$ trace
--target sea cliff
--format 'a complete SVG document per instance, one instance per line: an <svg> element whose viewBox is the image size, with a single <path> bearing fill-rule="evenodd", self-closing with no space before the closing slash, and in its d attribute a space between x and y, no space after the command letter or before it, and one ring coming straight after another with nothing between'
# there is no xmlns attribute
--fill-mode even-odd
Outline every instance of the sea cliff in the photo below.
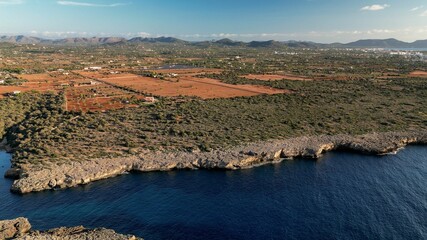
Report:
<svg viewBox="0 0 427 240"><path fill-rule="evenodd" d="M145 151L136 156L109 159L103 158L86 161L77 161L64 164L57 164L51 163L46 166L23 165L19 168L11 169L6 172L6 177L16 178L10 190L20 194L53 189L63 189L89 183L98 180L112 177L133 171L141 172L154 171L166 171L180 169L220 169L235 170L249 168L261 165L299 158L306 158L319 159L324 152L336 150L354 151L359 153L380 155L395 152L409 144L427 144L427 131L375 133L356 136L346 135L325 135L310 137L300 137L282 140L274 140L262 142L257 142L231 148L206 152L156 151Z"/></svg>

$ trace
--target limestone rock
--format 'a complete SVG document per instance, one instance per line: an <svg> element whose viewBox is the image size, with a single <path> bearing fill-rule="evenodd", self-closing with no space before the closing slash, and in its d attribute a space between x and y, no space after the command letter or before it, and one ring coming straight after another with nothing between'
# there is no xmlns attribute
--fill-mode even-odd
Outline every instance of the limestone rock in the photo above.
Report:
<svg viewBox="0 0 427 240"><path fill-rule="evenodd" d="M46 231L30 231L31 226L27 218L18 218L17 219L0 221L0 239L9 239L32 240L104 240L108 239L115 240L142 240L142 238L138 238L132 235L125 235L119 234L112 230L103 228L93 229L87 229L82 226L65 228L67 227L56 228Z"/></svg>
<svg viewBox="0 0 427 240"><path fill-rule="evenodd" d="M8 239L15 238L21 236L22 236L28 232L31 228L31 226L27 218L17 218L17 219L11 220L6 220L0 221L0 239Z"/></svg>
<svg viewBox="0 0 427 240"><path fill-rule="evenodd" d="M119 234L112 230L103 228L93 229L87 229L82 226L77 227L72 227L68 228L64 227L48 230L43 232L37 231L30 232L29 234L22 236L16 239L23 240L104 240L108 239L115 240L137 240L143 238L138 238L132 235L125 235Z"/></svg>
<svg viewBox="0 0 427 240"><path fill-rule="evenodd" d="M416 132L406 132L374 133L357 136L345 135L337 135L333 136L325 135L310 137L300 137L283 140L276 140L257 142L235 147L207 152L181 152L177 151L167 152L141 150L137 156L109 159L95 159L83 162L75 162L59 165L52 164L43 168L27 165L15 170L20 172L19 177L12 185L11 190L18 193L25 193L53 189L61 189L75 186L123 174L130 171L138 171L142 172L153 171L167 171L179 169L223 169L238 170L281 161L285 159L304 158L311 158L316 159L321 157L324 152L335 150L346 150L369 154L383 154L396 151L409 144L427 144L427 131L420 131Z"/></svg>

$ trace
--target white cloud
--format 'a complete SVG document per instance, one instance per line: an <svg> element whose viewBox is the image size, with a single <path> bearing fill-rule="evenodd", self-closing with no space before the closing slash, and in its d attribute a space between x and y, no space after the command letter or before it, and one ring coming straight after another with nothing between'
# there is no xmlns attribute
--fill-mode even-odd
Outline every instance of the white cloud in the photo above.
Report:
<svg viewBox="0 0 427 240"><path fill-rule="evenodd" d="M424 12L420 14L420 16L425 17L427 17L427 11L424 11Z"/></svg>
<svg viewBox="0 0 427 240"><path fill-rule="evenodd" d="M128 5L131 3L122 3L104 4L98 4L85 2L67 1L57 1L57 4L67 6L73 6L90 7L115 7Z"/></svg>
<svg viewBox="0 0 427 240"><path fill-rule="evenodd" d="M360 9L363 11L375 11L384 10L386 8L390 7L390 5L386 4L381 5L377 4L373 4L375 5L366 6Z"/></svg>
<svg viewBox="0 0 427 240"><path fill-rule="evenodd" d="M16 5L21 4L24 2L21 0L0 0L0 5Z"/></svg>
<svg viewBox="0 0 427 240"><path fill-rule="evenodd" d="M417 11L424 8L424 6L418 6L413 8L409 11Z"/></svg>
<svg viewBox="0 0 427 240"><path fill-rule="evenodd" d="M136 34L138 37L149 37L152 35L150 33L144 32L140 32Z"/></svg>

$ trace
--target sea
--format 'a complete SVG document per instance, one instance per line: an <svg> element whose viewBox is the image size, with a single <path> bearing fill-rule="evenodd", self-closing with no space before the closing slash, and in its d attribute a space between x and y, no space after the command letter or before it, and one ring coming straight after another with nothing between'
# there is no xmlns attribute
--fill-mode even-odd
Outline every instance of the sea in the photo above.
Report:
<svg viewBox="0 0 427 240"><path fill-rule="evenodd" d="M90 228L104 227L113 229L121 233L132 234L148 239L280 239L427 239L427 146L410 146L395 155L369 156L345 152L330 152L317 161L302 159L237 171L211 170L134 173L92 183L87 185L60 191L48 191L23 195L12 194L9 190L12 180L0 179L0 219L28 217L34 229L44 230L57 227L83 225ZM3 152L0 156L0 175L4 174L9 165L10 155Z"/></svg>

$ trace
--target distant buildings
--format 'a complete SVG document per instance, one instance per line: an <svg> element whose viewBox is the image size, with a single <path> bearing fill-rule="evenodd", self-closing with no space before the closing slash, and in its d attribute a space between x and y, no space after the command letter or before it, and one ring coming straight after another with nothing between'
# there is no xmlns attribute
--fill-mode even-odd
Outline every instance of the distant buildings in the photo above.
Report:
<svg viewBox="0 0 427 240"><path fill-rule="evenodd" d="M99 67L96 66L92 67L85 67L84 70L87 71L95 71L102 70L102 67Z"/></svg>
<svg viewBox="0 0 427 240"><path fill-rule="evenodd" d="M5 84L5 80L0 80L0 84L3 85Z"/></svg>

